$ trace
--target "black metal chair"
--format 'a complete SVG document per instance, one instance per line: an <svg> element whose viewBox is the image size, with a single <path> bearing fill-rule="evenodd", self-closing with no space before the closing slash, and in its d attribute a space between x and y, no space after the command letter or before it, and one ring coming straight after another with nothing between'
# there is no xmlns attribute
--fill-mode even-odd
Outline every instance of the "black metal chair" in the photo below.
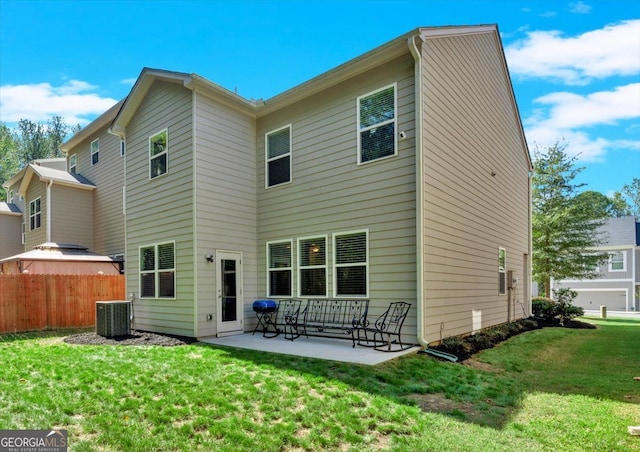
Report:
<svg viewBox="0 0 640 452"><path fill-rule="evenodd" d="M412 347L412 345L402 343L401 332L404 322L411 307L411 303L401 302L391 302L387 310L371 325L367 321L365 326L357 328L358 333L357 338L359 346L372 347L376 350L388 352L393 352L405 350ZM369 333L373 334L373 338L369 338ZM397 346L392 348L392 344Z"/></svg>

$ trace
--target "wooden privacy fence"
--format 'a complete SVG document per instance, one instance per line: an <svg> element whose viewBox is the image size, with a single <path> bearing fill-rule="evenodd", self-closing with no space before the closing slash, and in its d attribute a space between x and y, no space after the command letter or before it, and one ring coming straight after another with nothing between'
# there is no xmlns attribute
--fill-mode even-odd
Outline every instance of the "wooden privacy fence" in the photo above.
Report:
<svg viewBox="0 0 640 452"><path fill-rule="evenodd" d="M30 275L18 274L16 275L0 275L0 334L62 328L95 326L95 302L102 300L124 300L126 295L125 275L60 275L38 274Z"/></svg>

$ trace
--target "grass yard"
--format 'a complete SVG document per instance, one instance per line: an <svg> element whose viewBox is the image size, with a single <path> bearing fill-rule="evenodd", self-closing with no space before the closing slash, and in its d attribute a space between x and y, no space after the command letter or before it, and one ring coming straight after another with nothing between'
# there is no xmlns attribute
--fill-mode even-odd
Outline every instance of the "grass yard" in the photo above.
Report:
<svg viewBox="0 0 640 452"><path fill-rule="evenodd" d="M517 335L495 348L478 353L468 366L438 361L426 355L411 355L375 368L197 344L174 347L79 346L64 343L60 334L0 337L0 429L68 429L69 451L211 451L216 450L282 451L304 450L509 451L617 451L640 450L640 438L629 435L626 427L640 424L640 382L633 379L640 375L640 320L591 320L598 329L547 328Z"/></svg>

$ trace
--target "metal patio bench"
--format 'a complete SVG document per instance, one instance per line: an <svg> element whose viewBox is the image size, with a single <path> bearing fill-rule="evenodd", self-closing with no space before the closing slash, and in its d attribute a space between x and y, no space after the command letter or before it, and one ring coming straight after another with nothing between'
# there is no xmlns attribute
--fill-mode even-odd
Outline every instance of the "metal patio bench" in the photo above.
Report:
<svg viewBox="0 0 640 452"><path fill-rule="evenodd" d="M335 337L335 333L349 335L355 348L356 340L355 332L366 324L366 319L368 311L369 300L361 299L309 299L305 308L302 322L299 326L302 328L302 332L306 337L310 336L318 336Z"/></svg>
<svg viewBox="0 0 640 452"><path fill-rule="evenodd" d="M411 303L401 302L392 302L384 313L372 324L366 323L361 327L357 328L357 344L366 347L372 347L376 350L388 352L393 352L405 350L413 346L410 344L403 344L401 337L403 324L411 307ZM371 333L372 337L368 337Z"/></svg>

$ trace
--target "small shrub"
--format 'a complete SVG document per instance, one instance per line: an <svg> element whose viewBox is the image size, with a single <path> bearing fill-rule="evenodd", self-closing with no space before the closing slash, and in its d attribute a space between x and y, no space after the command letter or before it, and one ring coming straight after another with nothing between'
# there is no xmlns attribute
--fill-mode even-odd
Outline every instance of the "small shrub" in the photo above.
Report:
<svg viewBox="0 0 640 452"><path fill-rule="evenodd" d="M548 321L552 321L555 317L555 302L553 299L542 297L534 297L532 300L532 316L542 318Z"/></svg>
<svg viewBox="0 0 640 452"><path fill-rule="evenodd" d="M556 299L555 308L556 315L560 320L560 325L566 326L570 320L576 317L585 315L583 308L573 305L573 301L577 295L577 292L567 288L561 288L554 292Z"/></svg>

